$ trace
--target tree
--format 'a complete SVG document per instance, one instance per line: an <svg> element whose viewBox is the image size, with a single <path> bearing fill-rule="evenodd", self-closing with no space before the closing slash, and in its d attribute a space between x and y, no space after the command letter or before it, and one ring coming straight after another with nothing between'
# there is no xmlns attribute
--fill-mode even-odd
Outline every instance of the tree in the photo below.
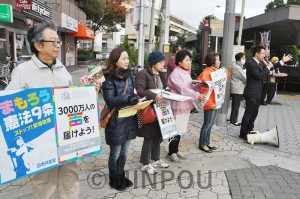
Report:
<svg viewBox="0 0 300 199"><path fill-rule="evenodd" d="M287 5L300 5L300 0L287 0Z"/></svg>
<svg viewBox="0 0 300 199"><path fill-rule="evenodd" d="M88 0L90 1L84 0L75 0L78 7L83 10L86 14L88 20L91 20L95 23L92 27L95 31L100 30L108 33L120 31L117 27L118 24L124 24L126 16L126 10L125 3L129 3L133 0L125 0L127 1L121 0Z"/></svg>
<svg viewBox="0 0 300 199"><path fill-rule="evenodd" d="M137 64L136 63L136 61L137 55L135 51L134 46L131 45L128 38L128 35L125 35L124 40L122 44L120 44L120 47L124 49L128 52L130 64L133 65Z"/></svg>
<svg viewBox="0 0 300 199"><path fill-rule="evenodd" d="M268 11L280 8L286 6L286 5L283 0L275 0L270 2L266 5L265 12L269 12Z"/></svg>
<svg viewBox="0 0 300 199"><path fill-rule="evenodd" d="M293 57L294 58L290 61L286 63L289 65L295 65L297 60L298 49L297 46L293 45L282 45L280 46L275 46L271 48L271 51L272 55L279 57L281 59L284 54L291 54Z"/></svg>
<svg viewBox="0 0 300 199"><path fill-rule="evenodd" d="M180 46L180 47L184 48L186 44L186 38L185 34L180 34L182 35L178 35L177 38L176 42L176 46Z"/></svg>

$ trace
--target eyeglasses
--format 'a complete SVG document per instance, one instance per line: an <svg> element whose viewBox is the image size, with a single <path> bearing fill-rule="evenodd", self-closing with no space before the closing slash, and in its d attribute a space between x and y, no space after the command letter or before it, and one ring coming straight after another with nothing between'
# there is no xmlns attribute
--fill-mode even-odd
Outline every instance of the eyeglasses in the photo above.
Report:
<svg viewBox="0 0 300 199"><path fill-rule="evenodd" d="M60 40L41 40L41 42L52 42L53 46L62 45L62 41Z"/></svg>

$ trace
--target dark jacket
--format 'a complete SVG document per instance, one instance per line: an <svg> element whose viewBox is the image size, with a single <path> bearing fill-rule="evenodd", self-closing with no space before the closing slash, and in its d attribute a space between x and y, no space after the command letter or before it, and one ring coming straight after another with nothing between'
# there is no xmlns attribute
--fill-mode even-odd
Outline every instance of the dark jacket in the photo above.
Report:
<svg viewBox="0 0 300 199"><path fill-rule="evenodd" d="M244 91L244 97L259 99L261 98L261 94L263 85L263 80L264 76L268 75L270 71L269 70L267 67L263 67L261 63L260 66L253 58L247 63L246 68L246 85Z"/></svg>
<svg viewBox="0 0 300 199"><path fill-rule="evenodd" d="M269 74L265 76L264 76L263 80L263 84L268 84L270 81L270 77L268 76L271 74ZM277 63L273 64L273 67L269 70L273 71L273 70L278 68L282 66L281 65L279 61ZM267 67L267 65L266 65L263 63L262 62L263 68ZM269 64L269 61L265 58L266 63Z"/></svg>
<svg viewBox="0 0 300 199"><path fill-rule="evenodd" d="M156 94L150 91L149 89L156 89L156 86L153 72L151 67L148 67L143 70L137 73L136 77L136 81L135 81L137 93L140 97L147 97L147 100L155 100ZM142 137L153 138L158 138L162 137L158 121L147 124L143 124L142 129L141 127L138 131L138 136ZM163 87L166 88L165 75L164 73L158 73L160 74L161 82L163 83Z"/></svg>
<svg viewBox="0 0 300 199"><path fill-rule="evenodd" d="M125 89L126 81L118 79L111 77L106 77L106 79L102 86L102 90L104 99L106 104L110 110L116 107L116 111L114 113L111 117L107 126L105 130L105 138L108 145L114 146L123 144L126 140L135 139L136 137L137 131L136 116L127 117L123 118L118 118L118 110L124 107L128 106L128 98L134 95L134 83L131 75L128 79L128 88L126 94L122 95Z"/></svg>
<svg viewBox="0 0 300 199"><path fill-rule="evenodd" d="M269 74L268 74L264 76L263 79L263 84L268 84L269 80ZM264 64L264 62L262 62L263 69L267 67L268 66ZM264 57L265 62L265 63L269 64L269 61L265 58Z"/></svg>

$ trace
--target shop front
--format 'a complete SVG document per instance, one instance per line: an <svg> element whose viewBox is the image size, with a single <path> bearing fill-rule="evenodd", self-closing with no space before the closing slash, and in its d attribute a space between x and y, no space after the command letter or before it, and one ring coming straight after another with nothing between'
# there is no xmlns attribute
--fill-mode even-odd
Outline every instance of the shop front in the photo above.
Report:
<svg viewBox="0 0 300 199"><path fill-rule="evenodd" d="M77 54L78 47L78 43L84 43L81 41L88 41L88 43L92 43L92 40L94 40L95 36L94 30L88 27L81 24L78 24L78 32L76 33L67 33L67 37L75 37L76 42L75 49L75 58L77 61L78 53Z"/></svg>
<svg viewBox="0 0 300 199"><path fill-rule="evenodd" d="M27 39L27 30L31 27L38 23L45 18L52 18L52 9L41 1L37 0L16 0L10 4L3 4L10 7L12 11L11 14L11 21L7 21L0 20L0 44L0 50L6 53L0 53L0 61L2 58L2 54L8 54L11 58L11 60L16 61L18 56L22 56L26 60L31 58L32 52L31 54L29 43ZM3 16L2 11L4 9L0 9L1 16Z"/></svg>
<svg viewBox="0 0 300 199"><path fill-rule="evenodd" d="M64 13L61 13L61 22L59 25L58 33L61 35L61 39L63 43L61 50L61 59L62 63L66 66L71 67L76 65L76 53L75 49L76 43L76 38L73 36L68 36L69 33L77 33L78 29L78 21Z"/></svg>

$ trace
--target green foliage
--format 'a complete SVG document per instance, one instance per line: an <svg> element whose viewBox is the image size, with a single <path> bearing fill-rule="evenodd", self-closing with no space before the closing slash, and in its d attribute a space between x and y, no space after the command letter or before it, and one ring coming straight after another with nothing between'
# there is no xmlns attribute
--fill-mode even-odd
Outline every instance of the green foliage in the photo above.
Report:
<svg viewBox="0 0 300 199"><path fill-rule="evenodd" d="M182 46L180 47L185 48L186 42L186 35L184 34L180 34L182 35L178 35L177 38L176 42L176 46Z"/></svg>
<svg viewBox="0 0 300 199"><path fill-rule="evenodd" d="M300 5L300 0L287 0L287 5Z"/></svg>
<svg viewBox="0 0 300 199"><path fill-rule="evenodd" d="M287 0L287 1L286 5L283 0L274 0L270 2L266 5L265 12L269 12L268 11L283 7L287 5L300 5L300 0Z"/></svg>
<svg viewBox="0 0 300 199"><path fill-rule="evenodd" d="M283 0L274 0L272 1L267 4L265 8L265 12L269 12L268 11L272 10L286 6L286 5Z"/></svg>
<svg viewBox="0 0 300 199"><path fill-rule="evenodd" d="M286 63L286 64L291 65L295 65L297 61L298 50L297 46L293 45L281 45L283 46L273 47L272 46L271 52L272 56L276 56L280 58L281 59L284 54L287 55L287 54L291 54L293 56L293 60Z"/></svg>
<svg viewBox="0 0 300 199"><path fill-rule="evenodd" d="M245 49L245 53L246 61L247 62L253 57L252 54L252 53L251 49Z"/></svg>
<svg viewBox="0 0 300 199"><path fill-rule="evenodd" d="M159 50L159 44L160 30L161 22L162 18L161 20L161 15L159 15L157 26L155 26L155 43L154 50Z"/></svg>
<svg viewBox="0 0 300 199"><path fill-rule="evenodd" d="M192 49L193 63L192 61L191 75L192 79L196 79L198 76L198 70L199 72L198 65L199 67L198 62L197 64L194 60L194 58L197 54L196 48L194 48Z"/></svg>
<svg viewBox="0 0 300 199"><path fill-rule="evenodd" d="M169 57L171 57L173 53L172 53L175 48L176 48L176 45L170 38L169 41L170 47L169 45L170 48L169 53Z"/></svg>
<svg viewBox="0 0 300 199"><path fill-rule="evenodd" d="M148 67L148 62L149 54L151 54L147 51L145 51L144 56L144 69L147 65Z"/></svg>
<svg viewBox="0 0 300 199"><path fill-rule="evenodd" d="M136 64L137 54L134 48L134 46L129 43L128 35L125 35L123 43L119 45L121 46L118 46L124 49L128 52L130 63L130 65L134 66Z"/></svg>
<svg viewBox="0 0 300 199"><path fill-rule="evenodd" d="M78 61L85 61L93 59L93 52L91 50L79 49L78 50Z"/></svg>

